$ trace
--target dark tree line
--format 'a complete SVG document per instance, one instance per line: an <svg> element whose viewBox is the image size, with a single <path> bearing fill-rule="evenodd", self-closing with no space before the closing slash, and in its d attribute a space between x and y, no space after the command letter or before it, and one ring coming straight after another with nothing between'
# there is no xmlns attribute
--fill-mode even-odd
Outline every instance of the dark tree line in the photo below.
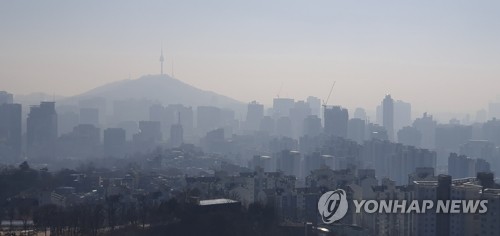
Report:
<svg viewBox="0 0 500 236"><path fill-rule="evenodd" d="M47 234L49 230L50 235L98 235L99 230L103 227L105 218L105 210L103 205L99 204L83 204L64 208L53 205L45 205L36 209L33 215L33 220L37 231Z"/></svg>
<svg viewBox="0 0 500 236"><path fill-rule="evenodd" d="M33 216L34 226L37 231L52 235L104 235L115 231L119 229L131 227L146 228L146 226L167 224L173 222L179 213L179 204L175 198L156 204L151 203L147 197L141 198L137 201L131 202L123 202L120 194L107 197L105 201L97 203L90 203L80 204L68 207L62 207L54 205L45 205L40 207L36 207L33 211Z"/></svg>
<svg viewBox="0 0 500 236"><path fill-rule="evenodd" d="M159 224L151 224L150 227L127 227L118 229L108 234L114 236L153 235L200 236L198 235L213 236L232 236L236 235L247 236L275 236L288 235L278 225L275 216L274 209L268 206L264 206L259 204L251 204L248 208L240 207L239 209L221 210L204 210L195 205L182 203L164 202L158 207L167 209L165 211L159 210L166 213L163 217L170 219Z"/></svg>
<svg viewBox="0 0 500 236"><path fill-rule="evenodd" d="M248 209L243 207L227 210L204 210L197 205L174 198L155 204L146 199L128 203L123 202L119 195L109 197L104 203L82 204L64 208L53 205L46 205L35 209L33 215L35 227L38 232L54 235L164 235L260 235L282 235L275 218L273 209L259 204L251 204Z"/></svg>

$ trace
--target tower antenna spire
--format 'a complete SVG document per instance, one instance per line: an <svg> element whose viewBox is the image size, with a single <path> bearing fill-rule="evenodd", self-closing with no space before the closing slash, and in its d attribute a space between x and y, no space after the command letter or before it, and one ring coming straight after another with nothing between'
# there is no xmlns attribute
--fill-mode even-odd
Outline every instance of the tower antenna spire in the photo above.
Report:
<svg viewBox="0 0 500 236"><path fill-rule="evenodd" d="M161 55L159 60L161 65L161 75L165 74L163 72L163 64L164 60L163 51L163 46L161 42Z"/></svg>
<svg viewBox="0 0 500 236"><path fill-rule="evenodd" d="M172 78L176 77L174 75L174 61L172 58L171 67L172 73L171 71L172 75Z"/></svg>

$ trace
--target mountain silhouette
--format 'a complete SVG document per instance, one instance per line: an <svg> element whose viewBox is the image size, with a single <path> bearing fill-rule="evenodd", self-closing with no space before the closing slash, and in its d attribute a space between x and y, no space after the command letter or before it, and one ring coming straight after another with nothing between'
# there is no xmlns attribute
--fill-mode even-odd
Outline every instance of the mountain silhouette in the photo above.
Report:
<svg viewBox="0 0 500 236"><path fill-rule="evenodd" d="M208 105L224 108L230 108L234 110L240 110L244 107L243 103L234 99L213 92L200 89L185 83L168 75L148 75L135 79L129 79L111 83L95 88L76 96L69 98L64 102L74 102L82 99L96 97L104 98L109 102L117 100L136 99L146 99L160 102L165 105L170 104L181 104L194 107Z"/></svg>

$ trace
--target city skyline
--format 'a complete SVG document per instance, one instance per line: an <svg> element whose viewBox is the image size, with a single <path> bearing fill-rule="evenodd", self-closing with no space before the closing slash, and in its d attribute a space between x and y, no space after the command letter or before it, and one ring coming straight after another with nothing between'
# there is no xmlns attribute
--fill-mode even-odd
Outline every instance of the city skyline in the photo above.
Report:
<svg viewBox="0 0 500 236"><path fill-rule="evenodd" d="M480 4L451 1L440 2L398 3L383 2L362 4L337 2L304 3L260 2L237 4L222 1L196 4L168 2L153 2L143 5L127 2L122 4L89 2L72 5L49 2L13 3L1 3L1 26L5 32L0 44L2 66L0 87L15 94L42 92L67 96L75 95L104 84L128 78L137 78L143 75L161 73L158 58L162 41L165 58L165 72L171 73L171 64L174 59L176 78L196 87L216 92L246 103L255 100L267 105L277 96L304 99L310 95L325 99L332 81L338 82L330 103L351 108L360 107L373 109L384 94L389 93L401 100L411 102L415 111L434 113L440 111L474 114L478 110L487 108L488 102L497 100L499 93L495 90L500 72L497 66L499 48L496 44L500 35L496 22L499 16L493 11L499 3L485 1ZM118 12L111 20L107 15ZM92 11L92 19L86 16ZM114 32L106 31L111 26Z"/></svg>
<svg viewBox="0 0 500 236"><path fill-rule="evenodd" d="M102 95L95 95L93 91L97 91L114 87L119 90L119 83L125 83L138 82L139 85L144 78L159 78L163 77L177 82L200 91L214 94L235 103L231 105L227 101L222 104L210 104L222 108L235 109L240 119L244 119L245 113L242 108L247 104L256 101L265 106L266 110L273 108L273 100L280 98L289 99L296 101L305 101L310 98L319 99L320 103L328 107L341 106L348 109L350 116L355 115L356 109L363 109L366 113L366 120L382 124L381 114L379 110L382 106L379 104L373 107L350 107L330 100L325 104L325 100L321 97L310 96L297 98L279 96L269 98L269 103L254 99L248 102L239 100L211 91L195 87L166 73L163 75L159 74L155 75L146 75L133 79L126 79L109 83L89 90L83 93L68 97L41 92L37 92L28 94L13 94L13 99L15 103L20 103L27 106L35 105L40 101L56 101L60 104L67 105L74 105L74 103L83 98L102 98ZM433 115L436 120L441 123L447 123L455 119L463 122L467 124L475 122L479 122L498 116L496 107L500 104L500 100L487 102L484 106L470 112L464 111L442 110L437 111L421 110L415 109L413 101L404 101L398 96L395 101L406 104L410 107L406 119L421 117L425 113ZM145 96L148 92L143 91L142 96L141 94L129 95L125 92L124 97L113 99L107 97L108 102L112 102L116 100L129 99L141 100L145 99L150 101L163 100L163 103L177 103L174 101L166 101L162 98L154 97L159 95L152 95L148 94L149 98ZM393 94L387 93L382 95L376 99L381 99L385 96ZM196 107L201 104L190 104Z"/></svg>
<svg viewBox="0 0 500 236"><path fill-rule="evenodd" d="M399 1L281 0L266 1L200 0L181 1L165 0L138 1L122 0L96 1L27 0L23 1L0 1L0 216L0 235L215 235L219 236L290 235L323 236L498 235L500 231L500 79L500 2L488 0Z"/></svg>

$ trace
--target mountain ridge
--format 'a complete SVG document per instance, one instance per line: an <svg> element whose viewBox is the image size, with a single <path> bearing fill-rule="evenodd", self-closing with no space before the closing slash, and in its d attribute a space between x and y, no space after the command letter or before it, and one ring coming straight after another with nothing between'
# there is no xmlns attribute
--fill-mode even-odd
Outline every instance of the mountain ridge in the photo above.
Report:
<svg viewBox="0 0 500 236"><path fill-rule="evenodd" d="M128 79L112 82L89 90L83 93L65 99L64 103L72 103L86 98L99 97L105 98L109 103L116 100L139 99L146 99L160 102L164 105L171 104L181 104L194 107L199 106L216 106L222 108L229 108L235 110L240 110L244 107L244 103L232 98L218 94L212 91L205 90L195 87L177 79L167 75L145 75L135 79Z"/></svg>

